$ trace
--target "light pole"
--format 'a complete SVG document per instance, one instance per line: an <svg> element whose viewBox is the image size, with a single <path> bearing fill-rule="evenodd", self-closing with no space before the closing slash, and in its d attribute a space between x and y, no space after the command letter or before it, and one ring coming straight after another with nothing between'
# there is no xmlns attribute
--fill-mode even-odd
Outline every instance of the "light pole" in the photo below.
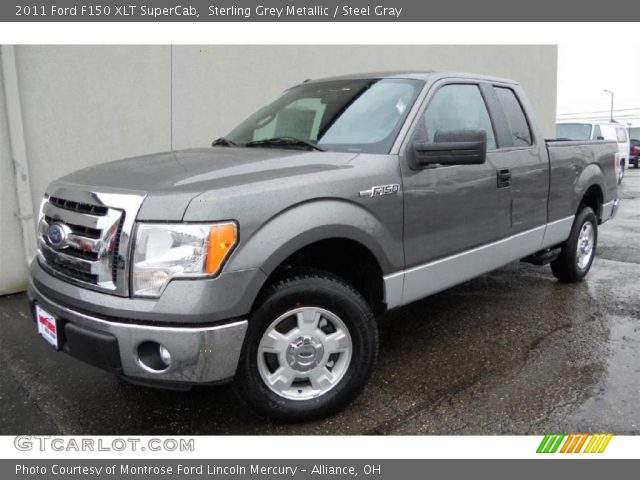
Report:
<svg viewBox="0 0 640 480"><path fill-rule="evenodd" d="M614 122L613 112L614 104L614 92L606 89L604 89L604 92L609 93L611 96L610 116L610 121L613 122Z"/></svg>

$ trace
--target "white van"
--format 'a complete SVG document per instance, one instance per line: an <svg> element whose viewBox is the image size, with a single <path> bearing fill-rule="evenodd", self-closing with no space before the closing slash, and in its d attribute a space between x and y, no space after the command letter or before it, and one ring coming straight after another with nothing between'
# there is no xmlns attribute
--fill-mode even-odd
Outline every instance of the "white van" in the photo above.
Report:
<svg viewBox="0 0 640 480"><path fill-rule="evenodd" d="M556 123L556 136L558 139L579 140L605 140L616 141L618 144L618 152L616 156L616 164L619 184L624 177L625 169L629 161L630 143L627 129L618 123L612 122L601 123L597 122L581 122L573 121L571 122L560 122Z"/></svg>

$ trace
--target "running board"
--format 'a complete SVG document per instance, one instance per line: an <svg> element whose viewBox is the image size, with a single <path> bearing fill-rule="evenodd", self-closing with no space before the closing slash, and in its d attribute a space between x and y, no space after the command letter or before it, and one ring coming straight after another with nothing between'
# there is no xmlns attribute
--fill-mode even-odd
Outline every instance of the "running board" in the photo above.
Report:
<svg viewBox="0 0 640 480"><path fill-rule="evenodd" d="M556 259L557 259L561 252L561 247L556 247L543 250L535 253L520 260L523 262L541 266L550 263Z"/></svg>

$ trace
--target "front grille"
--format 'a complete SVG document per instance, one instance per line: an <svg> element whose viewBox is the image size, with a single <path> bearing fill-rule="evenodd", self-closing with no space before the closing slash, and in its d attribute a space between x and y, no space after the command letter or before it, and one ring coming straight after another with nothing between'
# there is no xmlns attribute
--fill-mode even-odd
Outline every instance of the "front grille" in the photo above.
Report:
<svg viewBox="0 0 640 480"><path fill-rule="evenodd" d="M74 232L72 233L93 239L99 239L102 232L98 229L70 223L64 223ZM50 225L58 221L51 216L45 215L44 218L46 222Z"/></svg>
<svg viewBox="0 0 640 480"><path fill-rule="evenodd" d="M117 280L118 272L119 268L123 268L124 264L124 260L120 257L120 241L125 220L126 212L123 212L122 217L119 223L115 238L113 249L114 251L114 255L112 269L112 277L114 284Z"/></svg>
<svg viewBox="0 0 640 480"><path fill-rule="evenodd" d="M44 200L39 226L38 245L41 264L53 273L60 275L67 279L103 290L118 293L125 293L124 282L119 282L119 275L124 267L123 263L120 259L119 250L125 215L124 210L110 207L72 200L59 196L52 196ZM59 225L58 232L64 237L58 246L51 241L49 231L52 225Z"/></svg>
<svg viewBox="0 0 640 480"><path fill-rule="evenodd" d="M107 207L88 204L79 202L75 202L70 200L66 200L56 197L50 197L48 202L58 207L65 209L82 213L86 213L95 215L102 216L106 215L108 211Z"/></svg>
<svg viewBox="0 0 640 480"><path fill-rule="evenodd" d="M48 265L60 272L73 278L92 284L97 285L99 280L98 275L90 273L90 268L74 268L64 262L60 261L59 257L52 252L53 251L43 249L42 254Z"/></svg>
<svg viewBox="0 0 640 480"><path fill-rule="evenodd" d="M99 256L98 252L85 250L79 248L73 247L68 247L65 249L65 253L77 258L94 261L98 260Z"/></svg>

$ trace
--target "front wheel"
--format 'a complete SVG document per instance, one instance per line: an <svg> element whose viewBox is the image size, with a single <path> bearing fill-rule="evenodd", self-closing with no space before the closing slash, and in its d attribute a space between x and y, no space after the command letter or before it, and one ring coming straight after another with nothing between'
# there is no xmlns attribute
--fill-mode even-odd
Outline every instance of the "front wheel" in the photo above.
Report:
<svg viewBox="0 0 640 480"><path fill-rule="evenodd" d="M552 272L557 279L563 282L576 282L582 280L588 272L592 264L595 254L597 243L597 218L593 210L589 207L585 207L579 213L574 221L570 236L563 246L559 257L551 263Z"/></svg>
<svg viewBox="0 0 640 480"><path fill-rule="evenodd" d="M377 326L369 305L352 287L340 279L324 272L312 272L292 275L268 287L260 305L251 316L235 383L240 399L245 402L260 416L280 421L302 421L325 417L344 407L361 391L370 376L378 350Z"/></svg>

